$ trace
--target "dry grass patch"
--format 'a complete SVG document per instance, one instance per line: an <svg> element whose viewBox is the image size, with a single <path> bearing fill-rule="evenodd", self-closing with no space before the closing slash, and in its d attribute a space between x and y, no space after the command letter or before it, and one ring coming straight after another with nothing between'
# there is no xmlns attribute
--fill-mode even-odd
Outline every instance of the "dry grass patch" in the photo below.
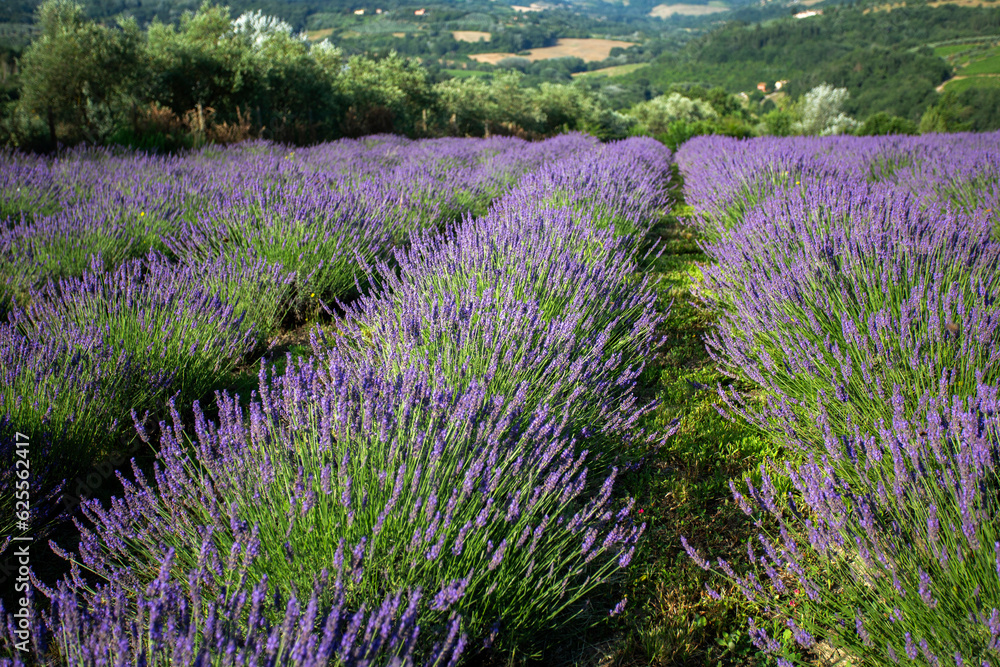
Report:
<svg viewBox="0 0 1000 667"><path fill-rule="evenodd" d="M613 77L625 75L648 66L648 63L635 63L609 67L590 71L572 73L571 76L574 77L584 78L602 76Z"/></svg>
<svg viewBox="0 0 1000 667"><path fill-rule="evenodd" d="M973 8L978 7L996 7L1000 6L1000 0L935 0L927 3L927 6L935 8L950 5ZM881 5L863 10L863 14L882 11L891 11L895 9L906 7L908 3L902 2L892 3Z"/></svg>
<svg viewBox="0 0 1000 667"><path fill-rule="evenodd" d="M719 2L711 2L706 5L684 4L661 4L656 6L650 11L649 16L663 18L667 18L674 15L689 16L701 16L728 11L728 6Z"/></svg>
<svg viewBox="0 0 1000 667"><path fill-rule="evenodd" d="M609 56L611 49L617 47L626 48L632 46L633 42L603 39L577 38L558 39L556 46L533 49L523 56L511 53L493 53L473 54L468 57L481 62L496 64L507 58L522 57L532 62L541 60L570 57L577 57L589 62L603 60Z"/></svg>
<svg viewBox="0 0 1000 667"><path fill-rule="evenodd" d="M333 28L326 28L328 29L315 30L306 32L307 39L310 41L319 41L328 37L333 34Z"/></svg>
<svg viewBox="0 0 1000 667"><path fill-rule="evenodd" d="M482 31L469 31L460 30L456 31L450 31L456 41L470 42L474 43L482 40L487 42L491 41L491 33Z"/></svg>
<svg viewBox="0 0 1000 667"><path fill-rule="evenodd" d="M998 0L935 0L937 1L927 3L930 7L938 7L946 5L955 5L963 7L999 7Z"/></svg>

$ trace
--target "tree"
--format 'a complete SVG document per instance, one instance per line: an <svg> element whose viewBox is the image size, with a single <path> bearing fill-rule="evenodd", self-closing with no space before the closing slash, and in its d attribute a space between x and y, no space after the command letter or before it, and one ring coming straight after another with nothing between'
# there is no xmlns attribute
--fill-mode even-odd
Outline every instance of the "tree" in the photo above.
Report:
<svg viewBox="0 0 1000 667"><path fill-rule="evenodd" d="M261 82L253 62L252 39L247 33L239 34L234 28L227 8L213 6L206 2L196 13L186 12L182 17L178 28L155 21L148 29L148 49L153 75L150 84L150 99L171 109L179 115L198 107L212 107L226 118L236 115L236 108L252 106Z"/></svg>
<svg viewBox="0 0 1000 667"><path fill-rule="evenodd" d="M583 89L577 86L561 84L543 83L539 86L536 98L539 110L544 118L544 134L551 134L559 132L583 129L588 123L593 121L598 113L596 101L589 96Z"/></svg>
<svg viewBox="0 0 1000 667"><path fill-rule="evenodd" d="M663 95L635 105L627 113L634 118L651 133L655 135L667 132L669 126L676 121L692 122L702 120L718 118L718 114L711 104L705 100L689 98L675 92L667 95Z"/></svg>
<svg viewBox="0 0 1000 667"><path fill-rule="evenodd" d="M93 143L99 143L113 131L116 116L122 114L131 104L135 83L140 75L141 32L133 20L120 21L116 30L85 19L82 6L68 0L49 0L39 7L36 19L43 33L26 50L22 59L20 107L22 111L42 116L47 124L52 146L57 144L59 124L64 125L68 141L83 139Z"/></svg>
<svg viewBox="0 0 1000 667"><path fill-rule="evenodd" d="M857 121L845 114L842 110L844 104L850 95L845 88L837 88L825 83L814 88L805 94L801 104L801 119L792 125L794 130L802 134L814 134L824 136L843 133L854 129L859 125Z"/></svg>
<svg viewBox="0 0 1000 667"><path fill-rule="evenodd" d="M435 87L445 119L452 132L462 135L481 136L503 132L518 132L537 133L543 131L546 117L539 106L535 91L522 86L523 75L515 70L496 73L491 82L480 78L454 79L443 82ZM556 109L556 97L552 89L548 89L547 97Z"/></svg>
<svg viewBox="0 0 1000 667"><path fill-rule="evenodd" d="M858 129L856 133L861 136L890 135L898 134L913 135L918 133L918 129L917 124L908 119L895 116L883 111L874 114L868 117L862 126Z"/></svg>
<svg viewBox="0 0 1000 667"><path fill-rule="evenodd" d="M777 136L787 136L791 135L796 121L793 113L787 110L773 109L763 116L763 131L770 135Z"/></svg>
<svg viewBox="0 0 1000 667"><path fill-rule="evenodd" d="M959 93L958 98L959 102L971 110L967 120L970 130L980 132L1000 129L1000 88L974 86Z"/></svg>
<svg viewBox="0 0 1000 667"><path fill-rule="evenodd" d="M971 129L971 124L968 120L972 114L972 110L961 102L958 96L952 91L946 90L941 96L936 104L928 109L922 116L919 127L920 133L941 132L952 132L965 131Z"/></svg>
<svg viewBox="0 0 1000 667"><path fill-rule="evenodd" d="M337 80L338 93L343 96L348 107L343 124L344 133L352 136L381 132L397 132L412 135L421 131L428 115L434 110L435 102L431 85L426 72L416 60L402 58L394 51L384 57L352 56L347 62Z"/></svg>

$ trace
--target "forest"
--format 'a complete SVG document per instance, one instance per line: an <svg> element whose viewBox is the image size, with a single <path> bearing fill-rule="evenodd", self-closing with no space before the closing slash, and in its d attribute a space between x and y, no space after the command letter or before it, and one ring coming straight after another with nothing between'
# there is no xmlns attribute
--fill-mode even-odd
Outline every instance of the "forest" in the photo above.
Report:
<svg viewBox="0 0 1000 667"><path fill-rule="evenodd" d="M443 11L427 29L405 33L361 32L347 40L298 31L293 13L276 16L206 3L174 20L160 20L156 4L135 5L150 22L125 14L112 21L91 16L122 9L122 4L79 5L67 0L51 0L38 7L31 24L5 24L6 43L0 53L0 144L44 152L81 143L166 150L258 138L301 144L389 131L413 137L510 135L536 139L569 131L585 131L605 140L645 134L659 138L672 147L699 133L744 136L848 132L874 134L997 129L1000 125L1000 87L993 85L1000 17L998 9L921 5L874 13L861 6L830 6L807 20L784 18L753 24L729 21L681 44L635 34L630 48L615 47L604 61L587 62L577 56L535 61L517 55L492 64L467 57L483 49L514 54L555 44L559 38L593 36L594 16L559 10L527 13L501 25L494 15L454 7ZM489 42L459 42L448 28L491 28ZM302 3L299 25L323 20L315 5ZM603 76L622 64L632 68L621 76ZM622 37L623 23L601 34ZM22 18L13 5L5 10L11 18Z"/></svg>
<svg viewBox="0 0 1000 667"><path fill-rule="evenodd" d="M1000 39L1000 13L998 9L910 4L890 11L865 12L861 6L827 7L823 14L800 21L790 17L765 25L734 22L689 43L680 53L663 53L650 66L623 78L663 89L679 84L718 85L732 92L751 90L761 81L773 88L774 81L789 81L785 90L793 98L823 82L849 90L851 97L845 109L862 118L881 111L918 121L925 110L936 102L935 88L951 76L951 69L928 45L960 38Z"/></svg>

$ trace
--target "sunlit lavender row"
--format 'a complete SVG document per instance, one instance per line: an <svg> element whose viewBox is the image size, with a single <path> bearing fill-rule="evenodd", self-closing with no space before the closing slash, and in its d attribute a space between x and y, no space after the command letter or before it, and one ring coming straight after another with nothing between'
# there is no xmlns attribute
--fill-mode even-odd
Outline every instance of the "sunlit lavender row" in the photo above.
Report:
<svg viewBox="0 0 1000 667"><path fill-rule="evenodd" d="M512 139L423 141L377 138L294 151L265 143L167 158L72 153L49 163L10 154L4 160L6 317L1 402L4 446L28 427L49 465L33 486L38 497L138 438L157 453L152 467L137 460L118 474L123 491L109 501L86 498L72 516L80 544L50 544L73 567L57 580L35 573L30 627L30 663L281 665L455 664L489 649L529 656L545 647L552 629L571 623L587 625L621 612L625 602L613 586L628 566L645 529L616 480L660 445L668 434L643 432L643 417L655 407L636 390L665 315L641 269L643 236L668 206L670 153L654 140L637 139L605 145L572 134L535 145ZM255 362L287 325L321 313L334 320L311 331L312 354L280 364L262 362L252 397L212 390L226 374ZM0 645L8 651L22 638L8 609Z"/></svg>
<svg viewBox="0 0 1000 667"><path fill-rule="evenodd" d="M762 466L759 481L732 485L735 497L762 532L748 554L760 570L736 572L722 556L715 565L684 543L702 567L717 569L760 610L749 626L756 645L785 664L807 661L810 655L832 652L863 664L1000 665L1000 477L998 473L1000 358L1000 242L996 239L1000 206L1000 134L913 137L735 140L714 137L693 139L677 153L694 224L704 232L710 257L698 289L706 307L718 316L718 325L706 342L714 361L738 383L720 391L720 411L755 425L783 446L787 459Z"/></svg>

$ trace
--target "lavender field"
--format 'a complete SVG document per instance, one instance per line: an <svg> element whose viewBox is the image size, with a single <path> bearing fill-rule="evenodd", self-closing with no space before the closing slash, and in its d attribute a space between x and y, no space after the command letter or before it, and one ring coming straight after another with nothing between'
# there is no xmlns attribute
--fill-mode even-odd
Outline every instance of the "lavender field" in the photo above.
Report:
<svg viewBox="0 0 1000 667"><path fill-rule="evenodd" d="M296 149L260 141L166 157L86 150L48 158L0 154L0 529L1 657L25 665L758 664L1000 664L1000 542L997 461L1000 373L997 215L1000 205L1000 134L893 138L693 139L673 155L651 138L602 144L581 134L532 143L513 138L412 140L381 136Z"/></svg>

